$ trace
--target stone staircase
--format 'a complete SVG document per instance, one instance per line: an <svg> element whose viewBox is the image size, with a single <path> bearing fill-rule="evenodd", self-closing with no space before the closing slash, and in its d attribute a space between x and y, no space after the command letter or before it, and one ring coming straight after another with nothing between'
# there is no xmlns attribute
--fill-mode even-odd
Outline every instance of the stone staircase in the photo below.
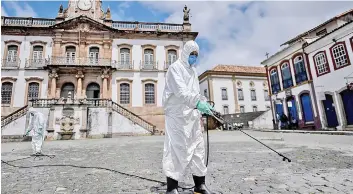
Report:
<svg viewBox="0 0 353 194"><path fill-rule="evenodd" d="M3 135L2 133L2 142L25 141L29 139L24 139L22 135L16 134L20 133L26 129L23 129L26 122L26 115L30 107L44 109L48 109L55 105L59 107L63 100L57 99L36 99L30 101L29 105L23 107L14 112L9 115L2 118L1 123L2 131L7 128L12 128L7 130L13 131L12 127L16 126L16 122L21 122L20 129L16 129L18 132L15 134L11 134ZM139 126L146 130L150 135L154 135L161 134L156 130L156 126L147 121L115 102L109 99L84 99L82 100L78 100L77 104L83 104L90 108L107 108L107 110L111 110L115 112ZM55 122L54 120L50 122ZM70 104L67 105L70 106Z"/></svg>

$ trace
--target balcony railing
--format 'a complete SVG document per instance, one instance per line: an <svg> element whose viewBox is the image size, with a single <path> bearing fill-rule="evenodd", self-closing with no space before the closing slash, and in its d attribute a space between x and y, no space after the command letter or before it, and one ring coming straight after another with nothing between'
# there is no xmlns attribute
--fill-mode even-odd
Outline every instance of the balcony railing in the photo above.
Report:
<svg viewBox="0 0 353 194"><path fill-rule="evenodd" d="M299 84L300 83L308 80L307 76L306 71L298 73L295 75L296 81L296 83Z"/></svg>
<svg viewBox="0 0 353 194"><path fill-rule="evenodd" d="M9 59L3 59L2 62L2 68L17 68L19 67L21 62L19 57L15 58Z"/></svg>
<svg viewBox="0 0 353 194"><path fill-rule="evenodd" d="M142 61L141 66L141 70L157 70L158 64L156 61Z"/></svg>
<svg viewBox="0 0 353 194"><path fill-rule="evenodd" d="M283 88L285 89L293 86L293 83L292 78L287 79L283 80Z"/></svg>
<svg viewBox="0 0 353 194"><path fill-rule="evenodd" d="M115 61L115 65L114 65L117 69L122 70L132 70L134 65L133 62L129 61Z"/></svg>
<svg viewBox="0 0 353 194"><path fill-rule="evenodd" d="M42 27L46 27L51 26L55 24L55 19L36 18L32 18L14 17L2 17L2 21L1 25L4 26L23 26Z"/></svg>
<svg viewBox="0 0 353 194"><path fill-rule="evenodd" d="M110 66L114 65L114 64L111 59L97 58L79 58L61 57L52 57L51 59L46 62L47 64L45 65L54 65L73 66Z"/></svg>
<svg viewBox="0 0 353 194"><path fill-rule="evenodd" d="M25 67L28 68L40 68L44 67L49 59L26 59L26 62Z"/></svg>
<svg viewBox="0 0 353 194"><path fill-rule="evenodd" d="M154 23L136 22L128 22L118 21L114 21L112 24L112 28L118 29L121 30L131 30L150 31L164 31L168 32L172 31L173 32L179 32L183 31L183 25L181 24Z"/></svg>

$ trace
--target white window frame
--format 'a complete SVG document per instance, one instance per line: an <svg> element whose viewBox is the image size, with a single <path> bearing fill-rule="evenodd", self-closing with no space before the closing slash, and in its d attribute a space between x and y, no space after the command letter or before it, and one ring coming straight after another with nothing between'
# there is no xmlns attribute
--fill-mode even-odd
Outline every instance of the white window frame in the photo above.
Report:
<svg viewBox="0 0 353 194"><path fill-rule="evenodd" d="M347 52L346 51L346 46L344 42L342 42L335 45L331 48L331 53L334 63L335 69L337 69L350 65L349 57ZM341 65L342 60L344 63L344 61L346 62Z"/></svg>
<svg viewBox="0 0 353 194"><path fill-rule="evenodd" d="M238 88L237 91L238 89L237 93L238 91L238 99L239 101L243 101L244 99L244 95L243 88ZM240 93L240 91L241 91L241 92ZM240 96L240 94L241 94L241 95Z"/></svg>
<svg viewBox="0 0 353 194"><path fill-rule="evenodd" d="M173 49L169 49L171 50L168 50L168 55L167 53L168 58L167 61L168 59L167 65L169 66L174 63L177 59L177 51Z"/></svg>
<svg viewBox="0 0 353 194"><path fill-rule="evenodd" d="M318 76L326 73L330 72L328 62L326 57L326 53L324 52L320 52L314 55L314 62L316 70L317 70L317 74Z"/></svg>
<svg viewBox="0 0 353 194"><path fill-rule="evenodd" d="M239 107L240 113L245 113L245 106L244 105L240 105ZM243 110L243 111L242 112L242 110Z"/></svg>
<svg viewBox="0 0 353 194"><path fill-rule="evenodd" d="M120 83L119 85L120 89L120 93L119 102L121 104L126 105L130 104L131 99L130 98L130 84L128 83ZM126 85L128 90L126 91L127 90L123 90L126 88L121 86Z"/></svg>
<svg viewBox="0 0 353 194"><path fill-rule="evenodd" d="M221 88L221 94L222 100L228 100L228 95L227 88ZM225 89L225 94L223 94L223 92Z"/></svg>
<svg viewBox="0 0 353 194"><path fill-rule="evenodd" d="M256 90L255 89L251 89L250 92L251 96L250 94L251 98L251 101L256 101L257 99L256 94ZM252 95L253 93L254 91L254 96ZM254 98L253 99L253 97L254 97Z"/></svg>
<svg viewBox="0 0 353 194"><path fill-rule="evenodd" d="M253 112L258 112L257 106L255 104L253 107L252 105Z"/></svg>
<svg viewBox="0 0 353 194"><path fill-rule="evenodd" d="M229 114L229 106L227 105L223 105L223 111L224 115L227 114Z"/></svg>

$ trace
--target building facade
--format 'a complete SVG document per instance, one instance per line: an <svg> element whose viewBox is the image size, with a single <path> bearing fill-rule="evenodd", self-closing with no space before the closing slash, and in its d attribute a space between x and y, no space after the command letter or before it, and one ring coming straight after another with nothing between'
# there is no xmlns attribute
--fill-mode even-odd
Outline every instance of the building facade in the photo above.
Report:
<svg viewBox="0 0 353 194"><path fill-rule="evenodd" d="M199 76L200 86L200 90L204 96L215 103L215 110L223 114L245 113L252 112L265 111L270 109L269 90L268 83L266 77L266 72L264 67L243 66L227 65L219 65L211 70L206 71Z"/></svg>
<svg viewBox="0 0 353 194"><path fill-rule="evenodd" d="M188 12L184 11L184 24L151 23L118 21L112 21L110 9L102 11L102 0L89 1L85 2L70 0L66 9L61 6L55 19L41 18L2 17L1 24L1 33L2 39L1 46L3 59L1 69L2 117L5 117L27 105L30 99L71 99L75 100L88 99L108 99L141 118L147 120L160 129L164 129L164 116L161 99L165 80L165 74L169 65L179 58L181 49L186 41L195 39L198 33L191 31Z"/></svg>
<svg viewBox="0 0 353 194"><path fill-rule="evenodd" d="M273 117L276 118L276 114L281 115L285 114L290 120L294 119L297 121L299 128L316 129L321 129L322 126L320 110L317 103L318 101L314 80L315 69L311 64L309 53L305 50L305 46L321 37L325 36L340 27L352 21L353 15L352 16L353 10L352 10L335 17L306 32L303 33L281 45L285 47L261 63L266 66L267 77L270 84L270 94Z"/></svg>
<svg viewBox="0 0 353 194"><path fill-rule="evenodd" d="M349 84L353 83L353 21L350 21L327 34L304 46L304 50L308 55L309 64L312 71L313 84L317 98L317 104L321 122L321 125L323 129L353 130L353 90L348 88Z"/></svg>

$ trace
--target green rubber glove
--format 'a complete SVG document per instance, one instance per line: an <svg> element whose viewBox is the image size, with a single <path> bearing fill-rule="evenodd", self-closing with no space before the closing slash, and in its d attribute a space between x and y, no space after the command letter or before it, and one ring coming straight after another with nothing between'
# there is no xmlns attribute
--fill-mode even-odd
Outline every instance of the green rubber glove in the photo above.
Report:
<svg viewBox="0 0 353 194"><path fill-rule="evenodd" d="M210 107L210 105L206 102L202 101L198 101L196 108L202 113L210 115L212 114Z"/></svg>

